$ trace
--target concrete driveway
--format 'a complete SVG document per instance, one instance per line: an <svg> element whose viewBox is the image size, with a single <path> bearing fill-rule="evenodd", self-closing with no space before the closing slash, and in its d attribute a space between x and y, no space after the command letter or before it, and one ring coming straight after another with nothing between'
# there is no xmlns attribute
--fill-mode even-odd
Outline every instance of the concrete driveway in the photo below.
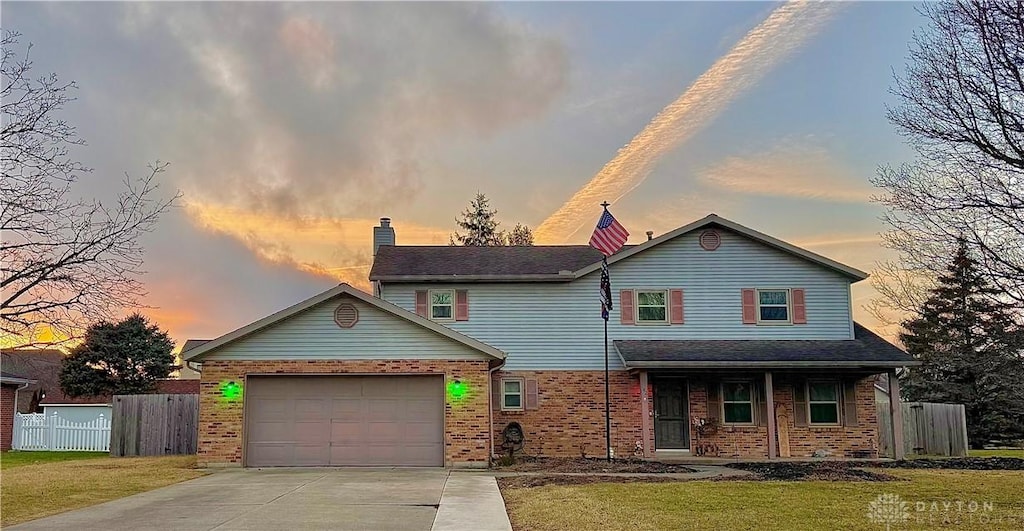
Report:
<svg viewBox="0 0 1024 531"><path fill-rule="evenodd" d="M454 473L441 469L402 469L286 469L221 471L204 477L137 495L11 527L18 530L140 530L274 530L281 529L424 530L470 526L476 529L510 529L500 494L492 476ZM446 491L451 502L445 503L438 520L439 508ZM487 519L480 521L480 508Z"/></svg>

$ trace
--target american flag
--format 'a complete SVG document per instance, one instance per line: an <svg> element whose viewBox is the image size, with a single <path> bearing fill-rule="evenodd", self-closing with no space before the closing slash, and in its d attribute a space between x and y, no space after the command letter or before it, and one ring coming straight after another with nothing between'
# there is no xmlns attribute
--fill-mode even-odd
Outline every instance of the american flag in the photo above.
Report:
<svg viewBox="0 0 1024 531"><path fill-rule="evenodd" d="M606 208L597 224L589 243L593 247L599 250L606 256L611 255L623 247L628 238L629 234L627 230L615 219Z"/></svg>

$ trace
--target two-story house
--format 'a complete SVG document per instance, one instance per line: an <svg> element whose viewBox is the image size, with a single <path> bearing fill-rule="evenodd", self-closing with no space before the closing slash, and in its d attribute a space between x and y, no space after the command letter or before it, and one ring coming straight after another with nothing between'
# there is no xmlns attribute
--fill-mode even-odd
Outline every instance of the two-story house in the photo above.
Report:
<svg viewBox="0 0 1024 531"><path fill-rule="evenodd" d="M617 456L659 457L698 454L739 458L807 457L823 453L837 457L869 457L877 454L878 426L873 385L876 376L914 363L904 352L853 321L850 287L868 274L721 218L711 215L639 245L628 246L608 259L615 299L606 345L599 303L600 252L586 246L469 247L398 245L387 217L374 230L373 296L344 284L184 353L185 358L202 366L199 460L206 465L428 465L485 466L501 450L506 426L517 422L524 433L523 452L536 455L605 455L605 352L608 348L612 448Z"/></svg>

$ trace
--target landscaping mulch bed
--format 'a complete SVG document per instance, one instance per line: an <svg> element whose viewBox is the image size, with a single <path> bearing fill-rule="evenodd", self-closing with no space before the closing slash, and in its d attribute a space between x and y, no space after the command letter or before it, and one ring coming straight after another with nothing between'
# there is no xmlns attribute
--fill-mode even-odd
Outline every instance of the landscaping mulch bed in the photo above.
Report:
<svg viewBox="0 0 1024 531"><path fill-rule="evenodd" d="M500 489L539 487L549 485L584 485L596 483L661 483L685 481L677 478L652 476L635 477L623 476L608 476L595 474L574 476L560 475L538 475L503 477L496 479Z"/></svg>
<svg viewBox="0 0 1024 531"><path fill-rule="evenodd" d="M870 471L859 468L864 464L833 461L822 461L822 462L732 463L728 467L747 471L757 474L758 478L734 478L739 480L759 479L773 481L808 481L812 480L827 481L893 481L899 479L890 475Z"/></svg>
<svg viewBox="0 0 1024 531"><path fill-rule="evenodd" d="M589 458L574 458L534 457L525 456L517 458L514 464L494 467L498 470L512 472L588 473L690 473L695 471L686 466L634 459L622 459L609 462L603 459Z"/></svg>
<svg viewBox="0 0 1024 531"><path fill-rule="evenodd" d="M931 469L978 470L1024 470L1024 459L1011 457L966 457L962 458L921 458L898 461L880 462L860 466L868 466L884 468Z"/></svg>

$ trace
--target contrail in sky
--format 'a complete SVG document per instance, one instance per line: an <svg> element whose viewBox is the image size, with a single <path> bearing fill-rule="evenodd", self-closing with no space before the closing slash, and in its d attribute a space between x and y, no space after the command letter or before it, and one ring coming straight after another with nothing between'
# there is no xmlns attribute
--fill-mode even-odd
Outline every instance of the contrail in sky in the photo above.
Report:
<svg viewBox="0 0 1024 531"><path fill-rule="evenodd" d="M840 7L838 2L820 3L793 1L780 6L704 73L676 100L666 107L604 166L599 173L538 227L535 233L539 243L562 243L578 231L583 224L597 218L597 206L602 200L616 201L644 181L660 158L677 147L705 126L733 100L762 79L764 75L815 34L834 14Z"/></svg>

